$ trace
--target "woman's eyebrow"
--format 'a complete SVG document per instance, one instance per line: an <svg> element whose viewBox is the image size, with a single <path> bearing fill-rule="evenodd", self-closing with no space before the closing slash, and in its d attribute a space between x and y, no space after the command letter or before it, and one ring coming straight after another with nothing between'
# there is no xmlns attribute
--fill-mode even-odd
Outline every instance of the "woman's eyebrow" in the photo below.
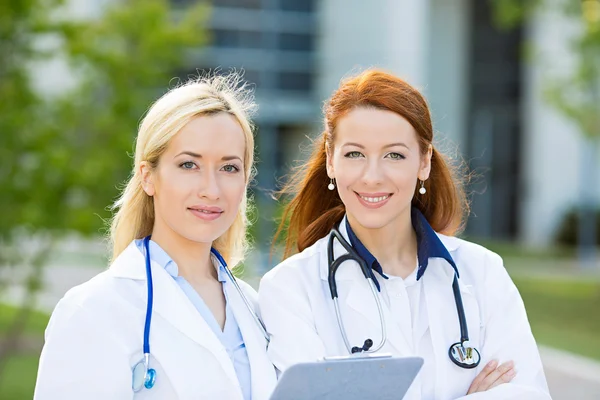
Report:
<svg viewBox="0 0 600 400"><path fill-rule="evenodd" d="M240 157L236 155L231 155L227 156L223 156L221 160L224 161L239 160L240 162L242 161L241 157Z"/></svg>
<svg viewBox="0 0 600 400"><path fill-rule="evenodd" d="M188 155L195 158L202 158L202 155L200 154L189 151L183 151L175 156L174 158L178 157L182 155Z"/></svg>
<svg viewBox="0 0 600 400"><path fill-rule="evenodd" d="M383 146L384 149L387 148L398 146L407 148L408 150L409 148L405 143L401 142L395 142L397 143L393 143Z"/></svg>
<svg viewBox="0 0 600 400"><path fill-rule="evenodd" d="M174 158L178 157L182 155L186 155L199 159L203 158L201 154L190 151L183 151L175 156ZM221 158L222 161L225 161L238 160L242 163L242 158L236 155L226 155Z"/></svg>
<svg viewBox="0 0 600 400"><path fill-rule="evenodd" d="M409 149L409 148L405 143L401 142L394 142L396 143L391 143L384 146L383 147L384 149L397 146L405 147L405 148ZM358 143L352 142L346 142L348 143L344 143L343 146L354 146L363 149L366 147Z"/></svg>

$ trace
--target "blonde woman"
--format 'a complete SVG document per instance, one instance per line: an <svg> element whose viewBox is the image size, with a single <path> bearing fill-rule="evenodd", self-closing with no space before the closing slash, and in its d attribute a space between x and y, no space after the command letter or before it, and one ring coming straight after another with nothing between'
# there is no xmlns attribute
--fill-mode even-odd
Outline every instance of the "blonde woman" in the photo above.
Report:
<svg viewBox="0 0 600 400"><path fill-rule="evenodd" d="M151 107L141 124L137 137L134 167L131 178L115 207L117 211L112 222L113 261L109 269L83 284L70 290L56 306L46 331L46 341L41 355L35 394L35 399L129 399L133 398L180 399L267 399L276 383L275 370L266 355L267 338L255 310L256 293L245 283L232 277L227 265L236 265L243 257L246 244L247 186L252 174L254 142L248 112L254 106L248 92L234 75L227 77L202 78L169 91Z"/></svg>

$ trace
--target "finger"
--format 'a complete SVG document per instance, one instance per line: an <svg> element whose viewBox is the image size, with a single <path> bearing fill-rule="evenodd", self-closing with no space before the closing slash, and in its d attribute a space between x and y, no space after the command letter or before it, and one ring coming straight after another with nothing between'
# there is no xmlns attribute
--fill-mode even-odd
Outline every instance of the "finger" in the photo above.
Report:
<svg viewBox="0 0 600 400"><path fill-rule="evenodd" d="M501 384L505 383L509 383L515 377L517 372L515 368L512 368L509 370L501 376L493 383L490 386L487 390L489 390Z"/></svg>
<svg viewBox="0 0 600 400"><path fill-rule="evenodd" d="M467 394L474 393L478 391L478 387L485 378L496 369L498 362L497 360L491 360L484 368L475 378L470 386L469 390Z"/></svg>
<svg viewBox="0 0 600 400"><path fill-rule="evenodd" d="M514 367L513 361L509 361L500 365L500 366L486 377L484 379L479 386L478 391L484 391L488 390L493 383L499 378Z"/></svg>

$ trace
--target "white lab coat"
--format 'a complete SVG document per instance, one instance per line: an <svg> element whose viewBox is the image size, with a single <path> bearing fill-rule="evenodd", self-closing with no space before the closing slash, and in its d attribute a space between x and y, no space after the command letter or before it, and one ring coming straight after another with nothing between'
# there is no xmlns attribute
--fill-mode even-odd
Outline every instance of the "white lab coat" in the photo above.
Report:
<svg viewBox="0 0 600 400"><path fill-rule="evenodd" d="M506 271L499 256L480 246L457 238L438 235L457 265L460 275L459 283L471 341L481 353L482 359L479 367L471 370L461 368L452 363L448 355L450 345L459 341L460 333L452 287L454 270L444 259L431 258L422 279L423 288L428 316L420 319L428 325L435 361L435 377L424 376L421 370L405 399L420 399L420 385L434 385L435 400L466 399L472 400L513 399L533 400L550 398L538 350L530 329L522 299ZM281 371L298 362L314 361L325 356L348 355L338 326L333 302L331 298L328 284L327 237L317 241L314 245L287 259L264 276L259 287L259 302L263 319L271 336L268 353L275 366ZM372 338L376 346L381 338L378 310L369 286L356 262L347 261L337 270L337 280L340 308L351 345L361 345L366 338ZM491 359L497 359L501 362L513 360L518 374L511 382L482 393L465 396L474 378ZM395 356L418 356L407 342L386 303L382 301L386 323L387 343L378 353L390 353ZM334 253L336 258L345 252L339 241L334 241ZM345 218L340 225L340 232L348 240ZM427 332L427 326L420 326L419 331Z"/></svg>
<svg viewBox="0 0 600 400"><path fill-rule="evenodd" d="M144 388L134 396L132 389L132 368L142 357L144 325L147 301L147 284L144 257L133 242L109 269L85 283L70 290L56 306L46 330L45 343L41 356L34 398L39 400L54 399L69 400L92 399L223 399L242 400L242 394L233 364L224 347L172 277L158 264L152 263L154 301L150 333L151 366L157 373L155 386L149 390ZM232 289L228 294L230 304L244 339L251 367L252 398L258 400L268 399L276 383L276 373L266 354L266 341L237 291ZM257 305L256 292L242 280L237 281L251 303Z"/></svg>

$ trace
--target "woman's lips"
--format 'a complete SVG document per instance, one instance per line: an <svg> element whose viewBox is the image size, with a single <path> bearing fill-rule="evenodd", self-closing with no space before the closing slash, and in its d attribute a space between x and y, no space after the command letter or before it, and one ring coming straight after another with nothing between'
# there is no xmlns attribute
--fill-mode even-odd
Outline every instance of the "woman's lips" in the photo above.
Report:
<svg viewBox="0 0 600 400"><path fill-rule="evenodd" d="M379 208L383 206L388 202L392 195L391 193L385 193L381 192L375 193L361 193L355 192L356 195L360 203L364 206L371 209L375 209Z"/></svg>
<svg viewBox="0 0 600 400"><path fill-rule="evenodd" d="M201 219L207 221L211 221L215 220L221 216L223 212L221 208L213 206L207 206L202 205L198 206L194 206L187 209L192 213L192 214Z"/></svg>

